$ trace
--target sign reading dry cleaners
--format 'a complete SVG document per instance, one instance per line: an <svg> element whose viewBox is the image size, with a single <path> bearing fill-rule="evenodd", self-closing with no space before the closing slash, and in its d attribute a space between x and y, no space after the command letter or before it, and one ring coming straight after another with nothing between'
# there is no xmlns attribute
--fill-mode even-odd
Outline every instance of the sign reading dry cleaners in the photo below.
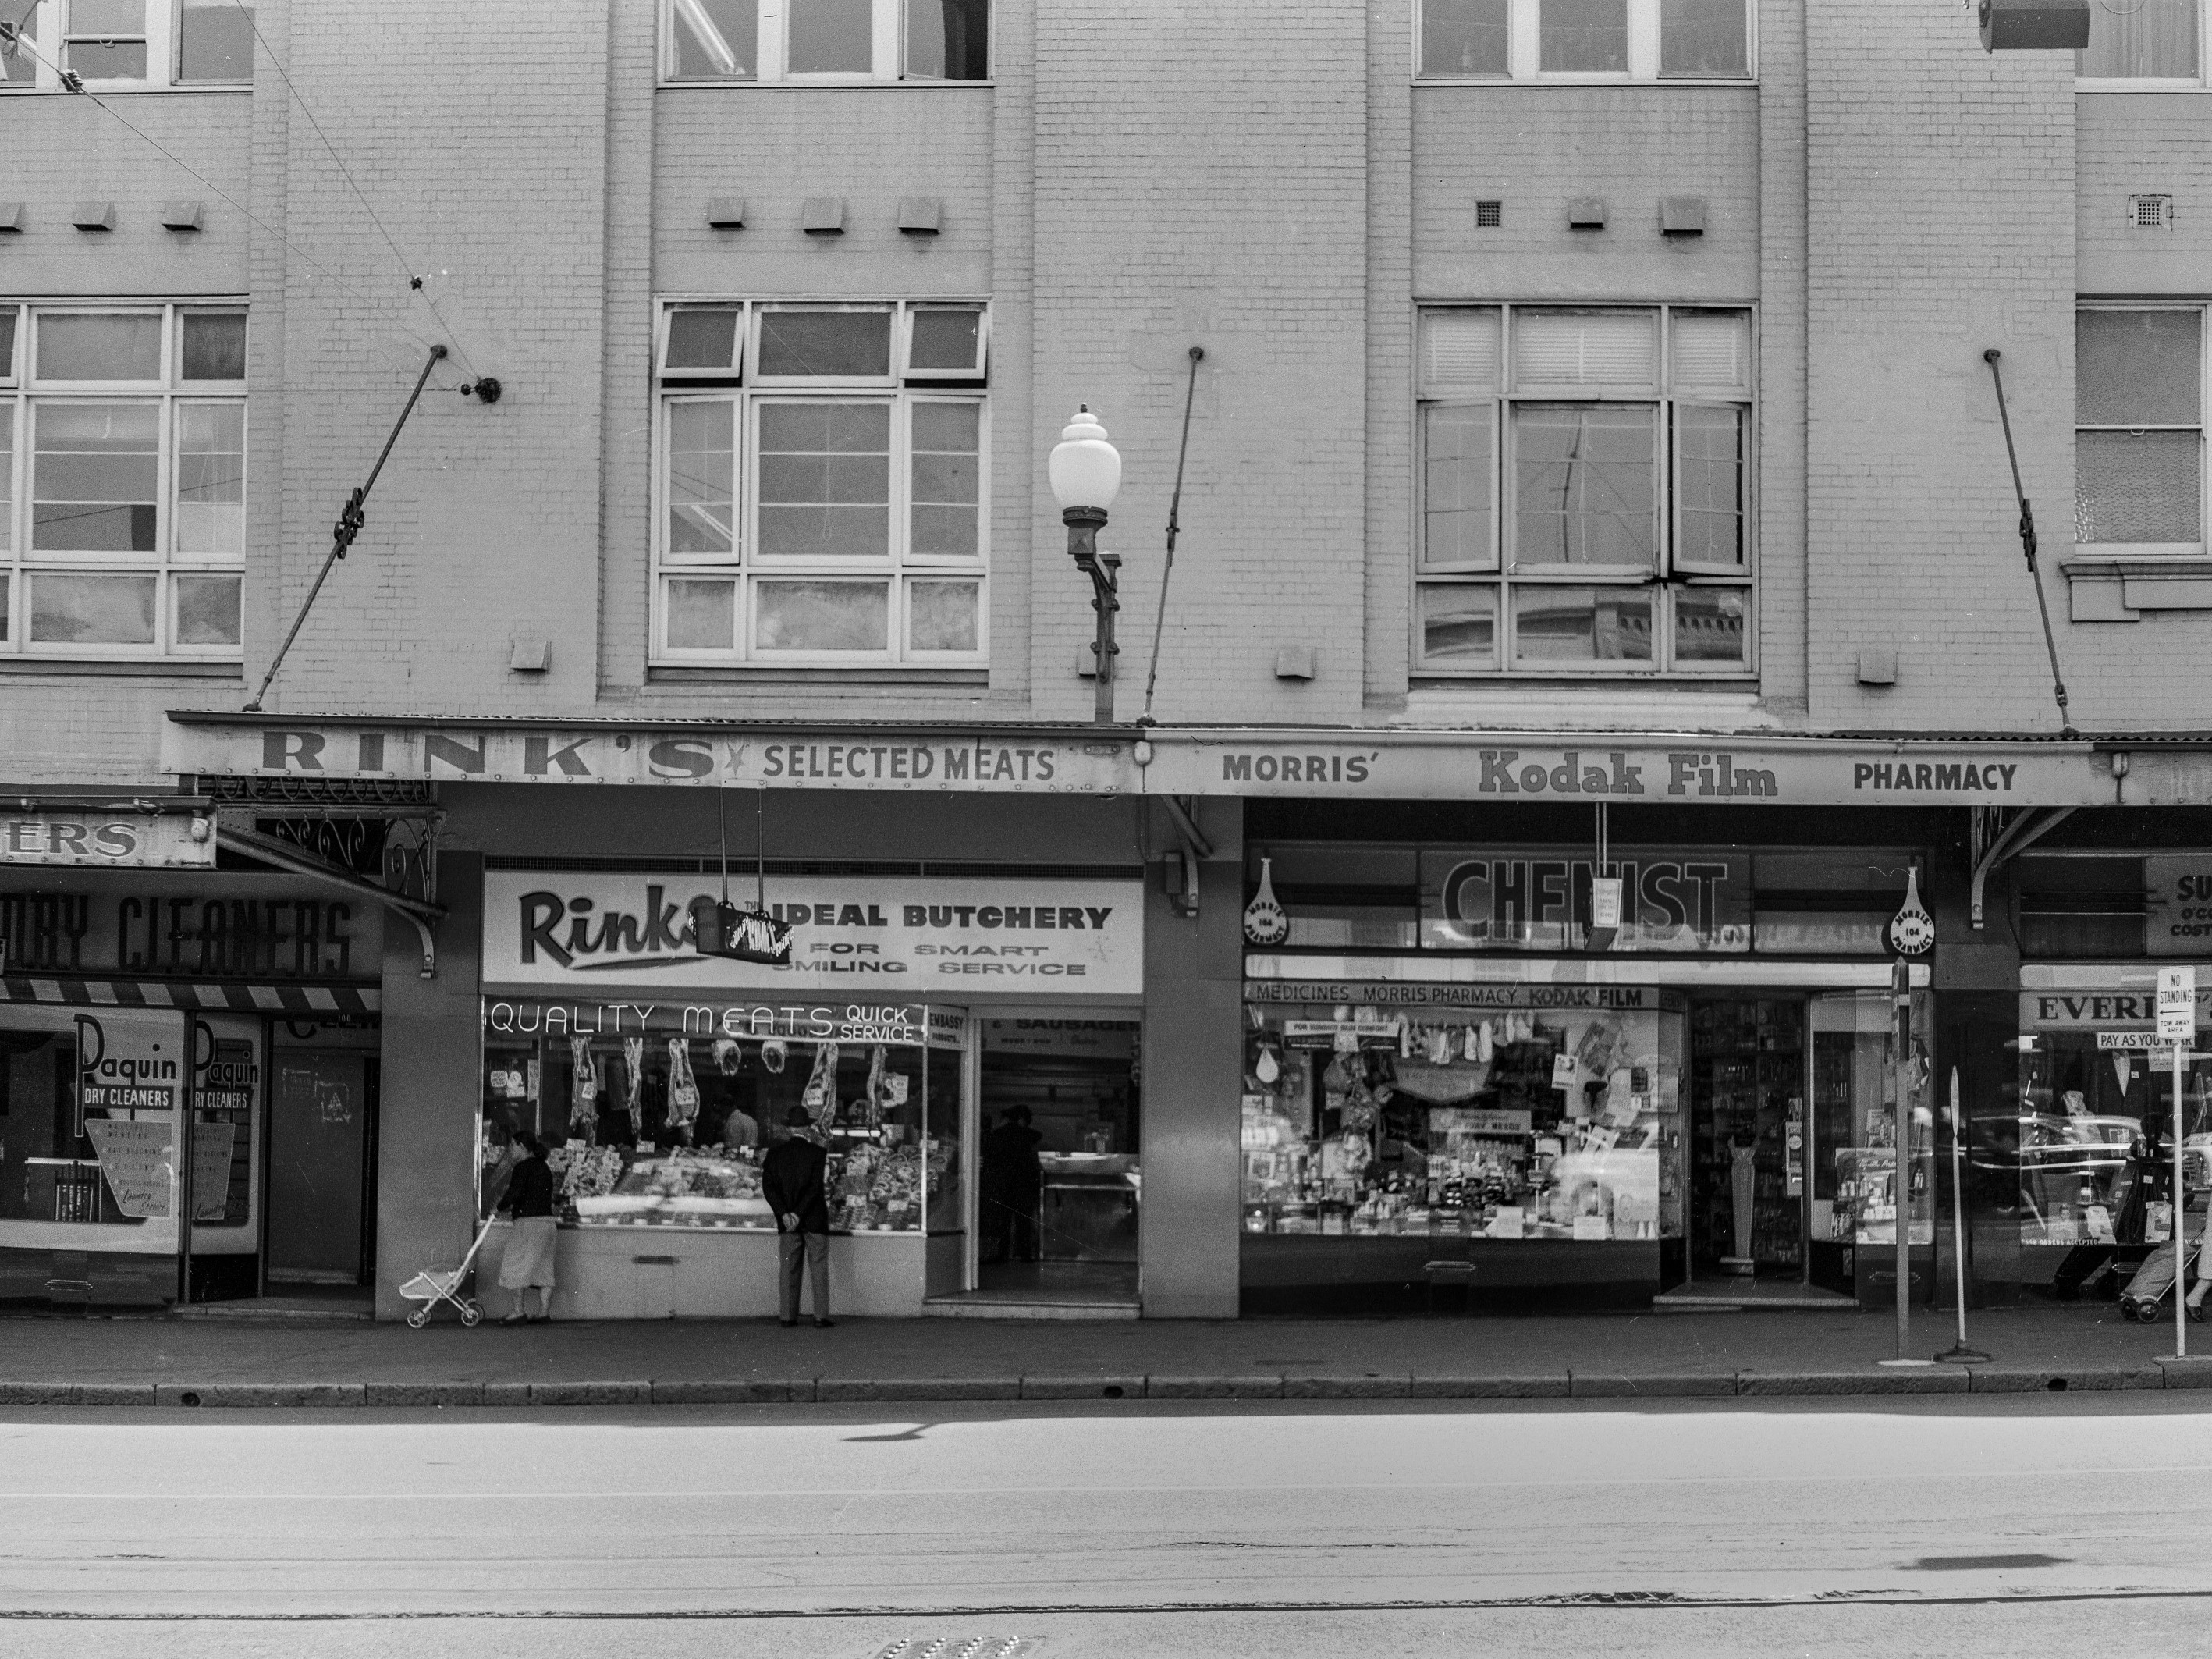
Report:
<svg viewBox="0 0 2212 1659"><path fill-rule="evenodd" d="M872 981L878 995L949 997L997 991L1050 996L1139 998L1142 986L1142 889L1139 882L862 877L771 878L767 910L794 928L789 961L760 964L697 954L689 919L694 898L720 896L717 878L702 875L493 871L485 875L483 980L487 985L561 988L568 996L629 997L647 988L766 990L790 995L809 982L849 995Z"/></svg>

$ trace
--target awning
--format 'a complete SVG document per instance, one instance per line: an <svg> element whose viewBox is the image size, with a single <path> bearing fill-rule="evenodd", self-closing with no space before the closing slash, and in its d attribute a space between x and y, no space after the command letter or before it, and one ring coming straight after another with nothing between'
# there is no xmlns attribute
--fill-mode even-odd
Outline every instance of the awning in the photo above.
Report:
<svg viewBox="0 0 2212 1659"><path fill-rule="evenodd" d="M360 1017L375 1013L380 1009L380 988L370 986L278 985L9 975L0 978L0 1001L114 1007L263 1013L305 1018L332 1015Z"/></svg>

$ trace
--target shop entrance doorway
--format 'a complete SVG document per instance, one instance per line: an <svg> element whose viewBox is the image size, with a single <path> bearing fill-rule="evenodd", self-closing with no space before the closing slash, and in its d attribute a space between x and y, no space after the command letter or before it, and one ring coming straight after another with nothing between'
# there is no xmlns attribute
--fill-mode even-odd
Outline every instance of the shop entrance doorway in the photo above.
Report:
<svg viewBox="0 0 2212 1659"><path fill-rule="evenodd" d="M997 1013L979 1017L981 1059L977 1104L974 1271L969 1290L932 1303L939 1312L958 1307L1042 1317L1133 1316L1139 1305L1139 1238L1142 1177L1140 1065L1136 1022L1055 1012L1030 1018Z"/></svg>
<svg viewBox="0 0 2212 1659"><path fill-rule="evenodd" d="M1817 1113L1808 1108L1815 1091L1820 1036L1835 1021L1820 1012L1829 999L1798 997L1717 997L1693 1001L1690 1009L1687 1236L1689 1280L1659 1301L1668 1306L1850 1307L1853 1299L1814 1273L1814 1238L1812 1170L1824 1158ZM1843 1055L1847 1091L1850 1055Z"/></svg>
<svg viewBox="0 0 2212 1659"><path fill-rule="evenodd" d="M270 1123L268 1214L265 1279L272 1293L296 1295L309 1287L351 1287L368 1285L373 1273L374 1130L379 1064L374 1054L341 1047L287 1048L276 1048Z"/></svg>

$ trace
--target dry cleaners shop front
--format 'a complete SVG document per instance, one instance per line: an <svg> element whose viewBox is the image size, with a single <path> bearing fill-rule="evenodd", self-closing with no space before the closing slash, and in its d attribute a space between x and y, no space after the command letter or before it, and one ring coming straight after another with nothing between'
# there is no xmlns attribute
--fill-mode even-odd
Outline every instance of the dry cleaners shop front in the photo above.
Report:
<svg viewBox="0 0 2212 1659"><path fill-rule="evenodd" d="M847 876L777 879L769 908L794 927L790 963L773 966L698 956L688 933L691 900L720 894L716 878L685 872L490 869L484 875L481 1083L474 1135L478 1216L493 1214L527 1130L549 1146L560 1219L554 1314L575 1318L765 1316L776 1307L775 1222L761 1191L762 1160L802 1107L829 1151L831 1306L852 1315L911 1316L977 1292L994 1267L984 1260L1008 1204L1032 1218L1039 1206L1009 1193L982 1122L987 1091L1004 1115L1023 1104L1046 1138L1039 1164L1060 1157L1081 1167L1089 1208L1115 1212L1082 1235L1083 1249L1127 1261L1068 1262L1093 1283L1124 1267L1132 1300L1142 1152L1133 1088L1073 1090L1077 1073L1134 1073L1133 1033L1142 986L1142 889L1137 880ZM495 1285L506 1229L495 1226L479 1279L495 1315L507 1310ZM1119 1044L1044 1038L1042 1033L1125 1033Z"/></svg>

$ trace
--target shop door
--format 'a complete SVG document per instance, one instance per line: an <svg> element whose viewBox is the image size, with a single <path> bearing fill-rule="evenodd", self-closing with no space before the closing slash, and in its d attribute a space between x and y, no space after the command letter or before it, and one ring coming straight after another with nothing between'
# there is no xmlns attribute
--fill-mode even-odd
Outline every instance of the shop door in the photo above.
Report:
<svg viewBox="0 0 2212 1659"><path fill-rule="evenodd" d="M1887 994L1880 991L1822 994L1813 999L1808 1012L1812 1045L1812 1110L1809 1137L1808 1277L1813 1285L1848 1295L1855 1293L1857 1190L1864 1182L1865 1148L1875 1143L1887 1121L1884 1091L1891 1006Z"/></svg>
<svg viewBox="0 0 2212 1659"><path fill-rule="evenodd" d="M366 1281L364 1224L373 1102L373 1061L362 1054L339 1050L278 1051L270 1132L267 1278L271 1283L358 1284Z"/></svg>
<svg viewBox="0 0 2212 1659"><path fill-rule="evenodd" d="M1804 1211L1806 1054L1806 1005L1796 999L1729 999L1694 1003L1690 1023L1692 1137L1690 1239L1693 1277L1799 1279L1806 1268Z"/></svg>

